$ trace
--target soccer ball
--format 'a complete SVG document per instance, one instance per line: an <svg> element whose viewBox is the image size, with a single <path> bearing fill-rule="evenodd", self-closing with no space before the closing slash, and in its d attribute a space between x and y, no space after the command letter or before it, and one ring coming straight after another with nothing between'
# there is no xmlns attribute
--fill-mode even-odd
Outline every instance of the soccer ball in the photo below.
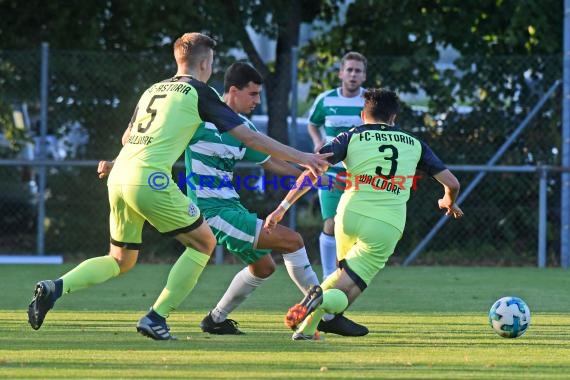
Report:
<svg viewBox="0 0 570 380"><path fill-rule="evenodd" d="M524 334L530 325L531 318L529 306L520 298L510 296L501 298L494 303L489 312L489 322L494 331L499 335L506 338L516 338Z"/></svg>

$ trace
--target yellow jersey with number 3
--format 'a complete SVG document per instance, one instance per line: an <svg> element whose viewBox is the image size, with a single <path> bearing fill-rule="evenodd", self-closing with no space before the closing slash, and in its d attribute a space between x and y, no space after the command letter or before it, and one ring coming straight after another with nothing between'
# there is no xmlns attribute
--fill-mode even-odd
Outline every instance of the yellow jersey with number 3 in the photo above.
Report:
<svg viewBox="0 0 570 380"><path fill-rule="evenodd" d="M403 232L406 218L406 204L410 196L410 192L419 186L415 169L421 169L431 176L447 169L443 163L426 144L412 135L398 128L384 124L369 124L356 127L339 135L321 149L320 153L334 153L326 159L332 164L342 161L346 169L346 177L337 177L337 185L345 188L337 209L337 216L344 210L348 210L389 223Z"/></svg>

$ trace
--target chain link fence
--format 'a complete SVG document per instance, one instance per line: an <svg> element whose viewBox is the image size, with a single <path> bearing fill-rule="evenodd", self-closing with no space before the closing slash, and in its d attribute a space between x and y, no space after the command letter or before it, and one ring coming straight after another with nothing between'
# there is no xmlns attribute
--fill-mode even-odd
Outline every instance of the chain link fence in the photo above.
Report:
<svg viewBox="0 0 570 380"><path fill-rule="evenodd" d="M45 253L63 255L68 261L106 253L108 248L108 208L106 186L96 175L96 162L101 159L113 159L120 149L120 140L140 94L149 84L172 75L176 69L171 55L103 53L51 50L49 56L48 115L46 157L51 162L46 165L45 219L41 221L45 229ZM406 105L398 120L400 126L426 141L454 171L465 189L478 173L461 170L467 165L485 165L561 76L561 57L510 56L485 60L475 57L461 57L430 70L407 57L369 57L367 87L385 86L398 90ZM466 218L449 223L430 241L415 264L536 265L539 215L539 172L505 172L489 172L476 189L462 204ZM15 160L37 160L40 128L40 55L38 50L23 51L0 51L0 185L0 254L35 254L37 245L38 168ZM559 87L495 164L512 166L559 165L561 141L561 91ZM406 231L392 259L392 263L402 263L442 215L436 204L441 192L440 184L423 176L409 202ZM559 266L560 228L560 172L548 172L546 221L547 265ZM295 221L314 263L318 263L318 237L322 224L315 193L311 192L298 205ZM182 249L174 240L161 237L148 225L145 229L141 260L153 261L171 260ZM243 203L263 217L277 205L274 194L242 191ZM302 118L293 132L294 140L305 150L308 138ZM222 67L210 83L221 91ZM313 94L299 94L300 102L311 103Z"/></svg>

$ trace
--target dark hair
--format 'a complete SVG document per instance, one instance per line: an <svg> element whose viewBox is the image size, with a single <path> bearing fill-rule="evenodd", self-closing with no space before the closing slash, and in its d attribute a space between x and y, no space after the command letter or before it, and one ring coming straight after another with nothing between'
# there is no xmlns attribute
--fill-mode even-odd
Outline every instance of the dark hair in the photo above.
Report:
<svg viewBox="0 0 570 380"><path fill-rule="evenodd" d="M229 92L230 87L234 86L240 90L247 86L250 81L258 85L263 85L263 79L261 75L253 66L248 63L244 62L235 62L226 70L224 78L224 92Z"/></svg>
<svg viewBox="0 0 570 380"><path fill-rule="evenodd" d="M393 91L382 88L377 89L370 89L365 91L363 95L365 100L363 110L364 114L375 120L387 123L391 116L397 114L400 108L398 95Z"/></svg>
<svg viewBox="0 0 570 380"><path fill-rule="evenodd" d="M209 52L215 48L216 42L212 38L200 33L193 32L191 33L185 33L174 42L174 54L177 64L185 63L189 66L194 67L202 60L208 57Z"/></svg>
<svg viewBox="0 0 570 380"><path fill-rule="evenodd" d="M343 68L347 60L354 60L362 62L364 66L365 71L366 71L367 65L367 59L361 54L357 52L352 51L347 53L342 57L341 62L341 69Z"/></svg>

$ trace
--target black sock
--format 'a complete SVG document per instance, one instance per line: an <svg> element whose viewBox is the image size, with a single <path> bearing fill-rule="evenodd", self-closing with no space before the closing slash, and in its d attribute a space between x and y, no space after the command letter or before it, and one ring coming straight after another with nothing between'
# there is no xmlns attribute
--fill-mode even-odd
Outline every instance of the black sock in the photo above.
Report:
<svg viewBox="0 0 570 380"><path fill-rule="evenodd" d="M151 320L162 323L166 321L166 319L162 316L157 313L151 308L147 315Z"/></svg>
<svg viewBox="0 0 570 380"><path fill-rule="evenodd" d="M58 280L54 280L55 288L54 301L61 297L62 296L63 288L63 280L61 279L56 279Z"/></svg>

